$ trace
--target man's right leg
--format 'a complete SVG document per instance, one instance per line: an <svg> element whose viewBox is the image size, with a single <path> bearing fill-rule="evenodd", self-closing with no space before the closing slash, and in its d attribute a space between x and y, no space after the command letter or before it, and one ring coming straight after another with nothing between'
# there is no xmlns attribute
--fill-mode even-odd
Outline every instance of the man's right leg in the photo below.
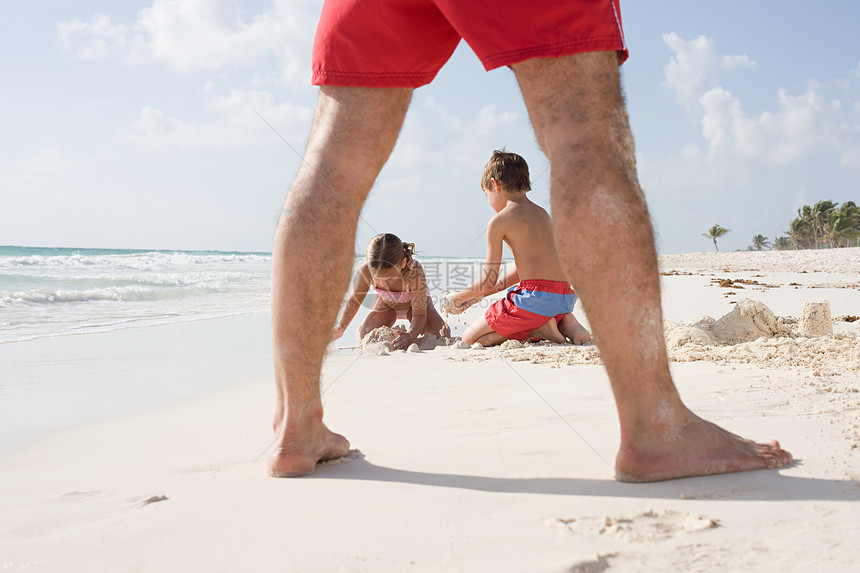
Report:
<svg viewBox="0 0 860 573"><path fill-rule="evenodd" d="M279 221L273 251L272 319L277 396L275 418L276 448L269 465L270 474L279 478L312 473L318 461L343 456L348 452L349 444L345 438L328 430L324 424L320 390L320 377L323 358L352 270L356 226L363 204L378 174L394 147L411 98L412 89L349 88L326 86L321 89L304 161L286 199Z"/></svg>
<svg viewBox="0 0 860 573"><path fill-rule="evenodd" d="M792 457L777 444L760 444L744 440L696 416L683 405L670 375L664 337L655 247L647 207L637 179L634 151L620 84L617 55L613 52L594 52L553 59L532 59L512 66L523 93L538 140L551 164L551 198L556 242L563 267L582 300L613 389L620 421L621 444L616 461L616 478L627 481L649 481L784 466Z"/></svg>

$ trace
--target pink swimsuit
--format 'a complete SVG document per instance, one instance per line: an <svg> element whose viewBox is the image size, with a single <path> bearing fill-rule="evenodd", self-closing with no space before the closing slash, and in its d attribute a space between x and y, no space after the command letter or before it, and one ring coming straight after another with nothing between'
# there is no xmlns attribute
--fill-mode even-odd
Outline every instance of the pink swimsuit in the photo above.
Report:
<svg viewBox="0 0 860 573"><path fill-rule="evenodd" d="M411 302L413 293L410 291L392 291L380 288L373 284L371 286L376 294L380 296L387 304L402 304ZM400 309L394 309L398 319L408 320L407 314L410 308L404 308ZM416 261L413 260L410 270L414 268ZM430 291L427 287L425 295L430 296Z"/></svg>

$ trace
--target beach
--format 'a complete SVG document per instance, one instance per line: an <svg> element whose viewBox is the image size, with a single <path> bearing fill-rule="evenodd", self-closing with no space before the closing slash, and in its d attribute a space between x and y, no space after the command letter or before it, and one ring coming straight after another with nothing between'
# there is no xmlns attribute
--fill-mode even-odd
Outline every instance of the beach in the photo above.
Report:
<svg viewBox="0 0 860 573"><path fill-rule="evenodd" d="M847 249L662 255L660 261L665 328L674 379L686 404L696 413L742 436L760 441L777 439L796 459L786 468L640 484L616 483L613 468L619 437L615 405L597 347L542 344L481 349L442 346L419 352L362 352L354 349L354 328L330 348L321 381L327 426L351 440L350 456L320 465L312 476L276 480L265 475L275 397L267 314L251 304L237 317L221 311L133 328L37 338L0 344L0 368L8 397L4 428L18 433L0 451L0 571L286 571L290 572L511 571L596 573L602 571L854 571L860 556L860 322L860 248ZM486 307L479 305L450 320L455 336ZM31 418L62 419L34 430L23 428ZM808 309L829 310L827 323ZM576 317L589 324L578 302ZM261 286L250 289L259 304Z"/></svg>

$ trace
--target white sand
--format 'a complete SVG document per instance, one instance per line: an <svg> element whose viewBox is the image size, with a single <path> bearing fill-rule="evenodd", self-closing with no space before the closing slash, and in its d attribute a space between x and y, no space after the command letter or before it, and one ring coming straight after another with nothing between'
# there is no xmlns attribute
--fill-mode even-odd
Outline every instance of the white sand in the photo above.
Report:
<svg viewBox="0 0 860 573"><path fill-rule="evenodd" d="M0 571L287 571L291 572L508 571L588 572L609 571L854 571L860 559L860 354L860 323L838 319L860 313L860 249L805 253L727 253L662 257L663 283L667 335L685 331L670 343L673 373L684 400L697 412L746 437L763 440L777 438L799 460L788 468L639 485L616 483L611 476L618 435L614 403L596 348L546 345L477 350L442 347L416 353L329 355L322 380L328 425L349 437L356 451L346 462L324 465L311 477L290 480L265 477L264 458L271 442L272 380L266 375L188 402L52 433L0 458ZM805 301L830 302L834 336L810 337L799 333ZM765 336L743 341L718 340L718 320L738 307ZM729 330L752 336L749 324L736 324ZM714 279L730 280L732 286L718 286ZM540 357L519 360L515 353Z"/></svg>

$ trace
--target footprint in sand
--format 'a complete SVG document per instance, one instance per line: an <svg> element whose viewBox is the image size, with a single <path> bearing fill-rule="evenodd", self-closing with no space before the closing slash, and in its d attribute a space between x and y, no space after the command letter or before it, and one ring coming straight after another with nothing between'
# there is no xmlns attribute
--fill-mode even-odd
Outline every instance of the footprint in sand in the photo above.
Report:
<svg viewBox="0 0 860 573"><path fill-rule="evenodd" d="M154 495L145 499L141 499L138 503L138 507L144 507L156 503L169 500L169 498L165 495Z"/></svg>
<svg viewBox="0 0 860 573"><path fill-rule="evenodd" d="M74 491L66 493L59 497L64 501L80 501L100 495L102 492L98 490L92 490L90 491Z"/></svg>
<svg viewBox="0 0 860 573"><path fill-rule="evenodd" d="M186 474L215 474L237 467L240 463L214 463L212 464L204 464L189 466L182 469L179 473Z"/></svg>
<svg viewBox="0 0 860 573"><path fill-rule="evenodd" d="M611 553L609 554L598 554L592 559L584 560L573 564L567 571L569 573L600 573L611 567L607 559L607 558L616 557L617 553Z"/></svg>
<svg viewBox="0 0 860 573"><path fill-rule="evenodd" d="M579 534L611 536L628 542L637 543L668 539L678 534L691 533L719 527L719 521L704 516L668 510L658 513L650 509L630 517L587 517L549 520L548 525L553 528L564 530Z"/></svg>

